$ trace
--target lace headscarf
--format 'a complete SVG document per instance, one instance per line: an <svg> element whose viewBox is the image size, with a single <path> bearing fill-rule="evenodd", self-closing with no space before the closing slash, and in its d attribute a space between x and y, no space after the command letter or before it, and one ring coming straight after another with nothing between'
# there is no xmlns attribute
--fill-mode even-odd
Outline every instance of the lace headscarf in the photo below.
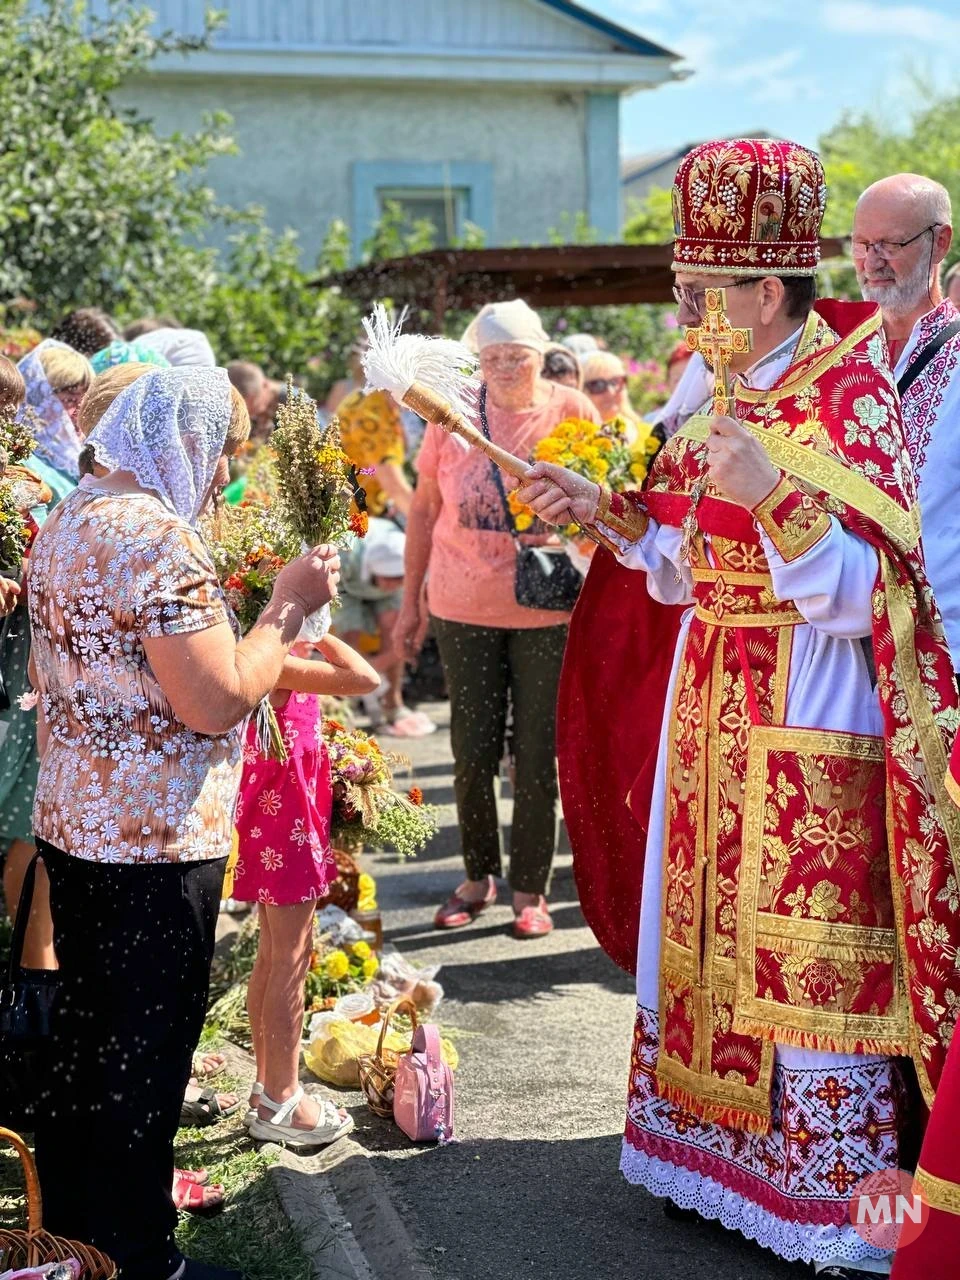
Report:
<svg viewBox="0 0 960 1280"><path fill-rule="evenodd" d="M224 369L168 368L144 374L120 394L88 437L97 461L108 469L130 471L144 488L155 491L167 507L194 526L211 486L226 437L232 410L229 378Z"/></svg>
<svg viewBox="0 0 960 1280"><path fill-rule="evenodd" d="M89 358L95 373L99 374L107 369L121 364L132 363L154 364L158 367L170 367L170 361L161 353L138 341L128 342L116 340Z"/></svg>
<svg viewBox="0 0 960 1280"><path fill-rule="evenodd" d="M137 340L139 344L162 354L173 367L215 367L217 362L211 346L205 334L200 330L173 328L163 328L142 333Z"/></svg>
<svg viewBox="0 0 960 1280"><path fill-rule="evenodd" d="M19 361L17 366L26 384L26 395L24 405L18 413L18 420L28 417L35 440L34 453L43 461L75 481L79 475L77 459L83 442L61 401L49 383L40 357L42 352L56 348L71 350L67 345L52 339L43 341Z"/></svg>

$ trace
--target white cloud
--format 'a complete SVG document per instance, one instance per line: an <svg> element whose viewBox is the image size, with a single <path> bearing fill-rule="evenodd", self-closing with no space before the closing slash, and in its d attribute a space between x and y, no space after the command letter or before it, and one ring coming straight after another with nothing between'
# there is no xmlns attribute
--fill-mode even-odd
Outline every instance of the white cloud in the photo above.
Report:
<svg viewBox="0 0 960 1280"><path fill-rule="evenodd" d="M880 4L873 0L826 0L821 9L821 24L829 31L841 34L871 36L889 40L894 39L941 44L948 41L960 40L960 20L928 6L907 4L901 5Z"/></svg>
<svg viewBox="0 0 960 1280"><path fill-rule="evenodd" d="M746 61L738 61L730 57L727 49L710 35L693 35L677 42L677 48L690 62L701 88L720 89L726 95L733 91L745 101L765 104L820 97L820 89L807 71L803 51L796 48ZM790 74L792 69L803 63L805 68L798 74Z"/></svg>

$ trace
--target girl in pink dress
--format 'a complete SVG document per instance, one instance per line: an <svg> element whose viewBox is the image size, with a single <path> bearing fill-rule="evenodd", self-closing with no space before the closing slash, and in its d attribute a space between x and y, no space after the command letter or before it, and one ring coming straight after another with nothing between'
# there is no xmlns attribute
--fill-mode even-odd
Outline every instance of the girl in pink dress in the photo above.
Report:
<svg viewBox="0 0 960 1280"><path fill-rule="evenodd" d="M330 849L332 794L330 766L322 736L322 716L317 694L344 696L367 694L380 683L378 673L354 650L325 632L330 618L325 619L317 641L303 640L292 650L271 699L289 756L286 762L266 758L257 745L256 723L249 724L244 749L244 767L236 818L240 847L232 897L258 903L260 931L257 959L249 981L247 1001L258 1071L246 1123L253 1137L305 1146L327 1145L351 1130L353 1121L329 1099L305 1096L298 1077L303 1010L303 985L311 954L314 909L336 873ZM312 650L321 655L318 661L307 657Z"/></svg>

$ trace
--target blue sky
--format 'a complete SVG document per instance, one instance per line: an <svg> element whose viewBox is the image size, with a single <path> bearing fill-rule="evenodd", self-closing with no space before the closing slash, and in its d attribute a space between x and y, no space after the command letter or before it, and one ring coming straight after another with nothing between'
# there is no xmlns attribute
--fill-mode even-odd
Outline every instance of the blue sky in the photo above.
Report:
<svg viewBox="0 0 960 1280"><path fill-rule="evenodd" d="M622 110L622 149L626 155L761 129L810 145L847 110L877 112L894 125L918 101L909 78L918 73L934 86L957 88L960 59L960 3L956 0L926 0L915 4L884 0L581 0L593 10L683 54L695 73L685 82L626 97Z"/></svg>

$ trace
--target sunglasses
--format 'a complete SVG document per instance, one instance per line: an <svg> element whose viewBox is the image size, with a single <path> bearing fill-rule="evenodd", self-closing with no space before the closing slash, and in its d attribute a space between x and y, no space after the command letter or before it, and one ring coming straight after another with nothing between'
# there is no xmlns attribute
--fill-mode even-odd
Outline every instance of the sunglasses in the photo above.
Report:
<svg viewBox="0 0 960 1280"><path fill-rule="evenodd" d="M626 379L623 375L607 379L595 379L585 382L584 389L590 395L600 395L608 392L619 392L626 386Z"/></svg>

